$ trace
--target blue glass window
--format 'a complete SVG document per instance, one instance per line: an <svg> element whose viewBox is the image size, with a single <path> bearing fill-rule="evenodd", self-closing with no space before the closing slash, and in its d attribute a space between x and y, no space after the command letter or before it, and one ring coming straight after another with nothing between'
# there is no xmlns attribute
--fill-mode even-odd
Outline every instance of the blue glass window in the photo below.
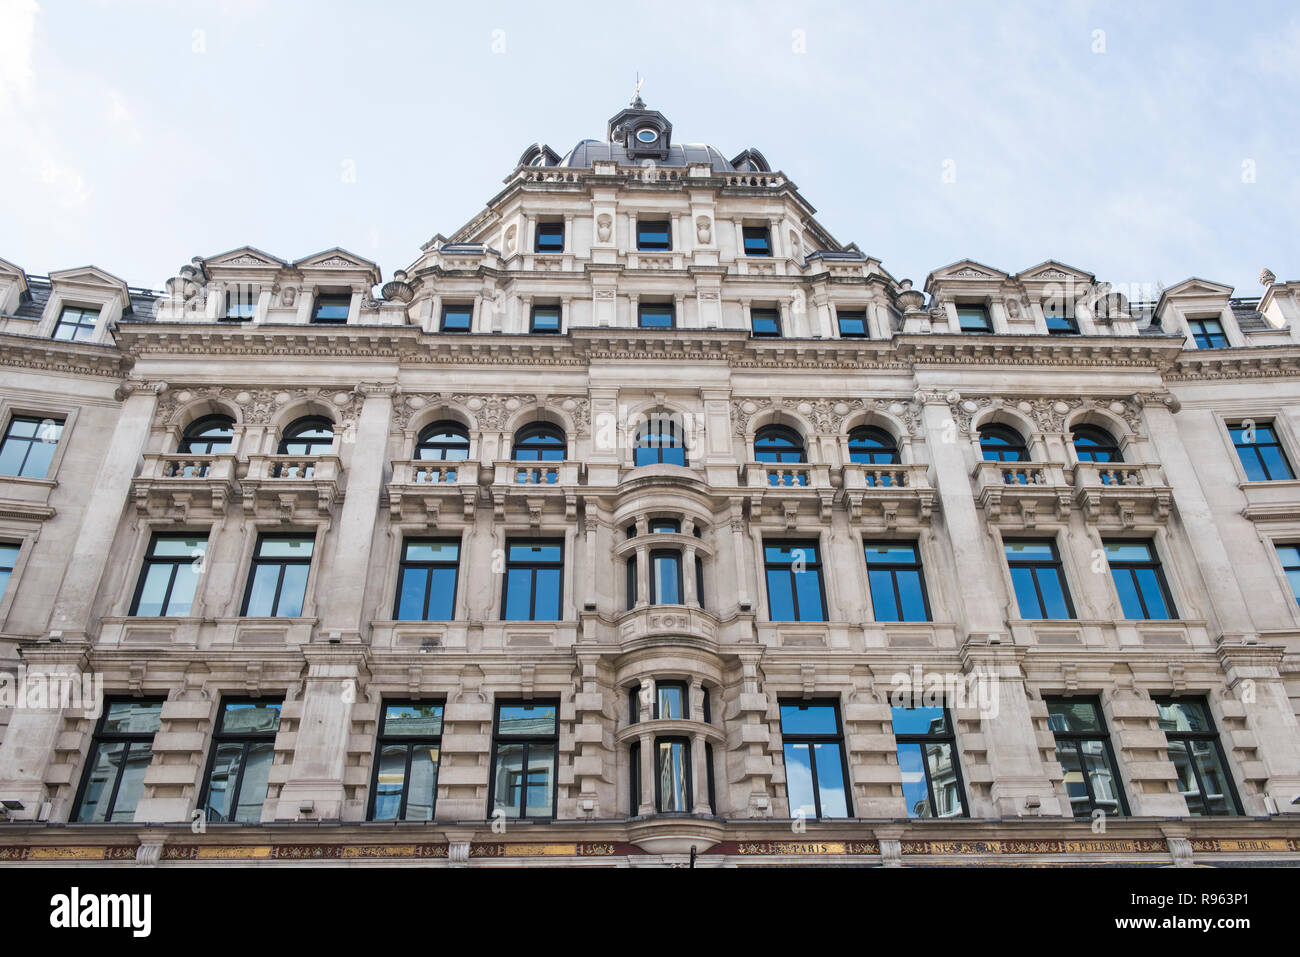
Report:
<svg viewBox="0 0 1300 957"><path fill-rule="evenodd" d="M636 436L635 465L670 464L685 466L687 463L683 427L669 414L655 413L650 416L638 426Z"/></svg>
<svg viewBox="0 0 1300 957"><path fill-rule="evenodd" d="M539 222L536 227L535 246L535 252L544 253L556 253L563 252L565 227L563 222Z"/></svg>
<svg viewBox="0 0 1300 957"><path fill-rule="evenodd" d="M399 574L394 620L421 620L440 621L453 620L458 576L459 542L451 540L407 540L404 544Z"/></svg>
<svg viewBox="0 0 1300 957"><path fill-rule="evenodd" d="M984 460L1008 462L1029 461L1029 456L1024 439L1018 432L1006 426L995 424L982 426L979 431L981 452Z"/></svg>
<svg viewBox="0 0 1300 957"><path fill-rule="evenodd" d="M767 257L772 255L769 227L765 226L746 226L742 228L745 256Z"/></svg>
<svg viewBox="0 0 1300 957"><path fill-rule="evenodd" d="M4 596L7 587L17 563L17 559L20 551L20 545L0 541L0 599Z"/></svg>
<svg viewBox="0 0 1300 957"><path fill-rule="evenodd" d="M930 621L930 614L922 564L916 544L912 542L869 542L864 546L875 621Z"/></svg>
<svg viewBox="0 0 1300 957"><path fill-rule="evenodd" d="M218 415L205 416L191 423L185 430L178 449L178 453L199 455L222 454L229 453L233 445L234 420L227 415Z"/></svg>
<svg viewBox="0 0 1300 957"><path fill-rule="evenodd" d="M1276 481L1293 479L1295 477L1272 423L1255 424L1252 429L1244 424L1229 425L1229 430L1240 460L1249 481Z"/></svg>
<svg viewBox="0 0 1300 957"><path fill-rule="evenodd" d="M0 443L0 475L40 478L45 478L64 427L63 420L16 415L11 418L3 439Z"/></svg>
<svg viewBox="0 0 1300 957"><path fill-rule="evenodd" d="M1073 443L1079 461L1106 463L1123 461L1116 441L1111 434L1103 429L1093 426L1081 425L1073 429Z"/></svg>
<svg viewBox="0 0 1300 957"><path fill-rule="evenodd" d="M754 444L756 461L778 463L802 463L807 461L802 437L790 427L773 425L760 428L755 436Z"/></svg>
<svg viewBox="0 0 1300 957"><path fill-rule="evenodd" d="M952 722L946 709L942 707L911 707L895 706L892 710L893 730L897 745L897 758L902 778L903 795L908 816L914 818L943 818L962 817L966 815L963 784L956 752Z"/></svg>
<svg viewBox="0 0 1300 957"><path fill-rule="evenodd" d="M346 323L350 310L351 294L319 294L315 300L311 319L312 323L333 324L341 324Z"/></svg>
<svg viewBox="0 0 1300 957"><path fill-rule="evenodd" d="M1062 565L1055 543L1049 540L1004 540L1004 548L1017 600L1020 616L1025 619L1073 619L1074 615L1071 599L1065 582Z"/></svg>
<svg viewBox="0 0 1300 957"><path fill-rule="evenodd" d="M671 303L638 303L638 324L640 328L667 329L675 328L675 306Z"/></svg>
<svg viewBox="0 0 1300 957"><path fill-rule="evenodd" d="M964 333L984 333L991 332L991 324L988 311L984 305L958 305L956 309L960 330Z"/></svg>
<svg viewBox="0 0 1300 957"><path fill-rule="evenodd" d="M133 821L137 805L144 792L144 777L152 761L152 741L160 726L162 701L141 699L106 702L86 762L86 767L72 816L74 821L112 823Z"/></svg>
<svg viewBox="0 0 1300 957"><path fill-rule="evenodd" d="M556 540L510 541L507 545L506 577L503 598L503 619L553 621L561 619L563 564L563 542Z"/></svg>
<svg viewBox="0 0 1300 957"><path fill-rule="evenodd" d="M494 737L494 753L488 812L493 817L498 811L510 818L549 818L554 816L554 802L558 737L558 702L499 702L497 706Z"/></svg>
<svg viewBox="0 0 1300 957"><path fill-rule="evenodd" d="M1275 546L1278 557L1281 563L1295 598L1300 604L1300 545L1290 544L1279 544ZM0 594L4 593L0 587Z"/></svg>
<svg viewBox="0 0 1300 957"><path fill-rule="evenodd" d="M815 701L809 702L780 701L781 730L789 812L792 818L844 818L850 816L851 810L847 768L837 701Z"/></svg>
<svg viewBox="0 0 1300 957"><path fill-rule="evenodd" d="M1073 304L1044 303L1044 314L1048 332L1055 335L1079 333L1077 322L1073 314Z"/></svg>
<svg viewBox="0 0 1300 957"><path fill-rule="evenodd" d="M800 621L817 622L826 620L826 613L817 543L810 541L764 542L765 568L770 621Z"/></svg>
<svg viewBox="0 0 1300 957"><path fill-rule="evenodd" d="M244 599L242 615L254 617L299 617L302 612L314 546L313 535L275 534L260 536L257 543Z"/></svg>
<svg viewBox="0 0 1300 957"><path fill-rule="evenodd" d="M260 821L263 807L268 791L270 769L273 763L275 737L280 725L281 703L259 699L223 701L213 741L201 802L207 821L253 823Z"/></svg>
<svg viewBox="0 0 1300 957"><path fill-rule="evenodd" d="M441 332L470 332L473 310L472 304L447 304L442 307Z"/></svg>
<svg viewBox="0 0 1300 957"><path fill-rule="evenodd" d="M559 427L546 423L534 423L519 430L515 436L512 454L514 461L563 461L568 450L564 433Z"/></svg>
<svg viewBox="0 0 1300 957"><path fill-rule="evenodd" d="M442 703L385 702L378 737L372 785L369 819L381 821L402 820L433 821L438 777L443 711Z"/></svg>
<svg viewBox="0 0 1300 957"><path fill-rule="evenodd" d="M865 311L843 311L837 310L836 312L841 338L866 338L868 334L867 320Z"/></svg>
<svg viewBox="0 0 1300 957"><path fill-rule="evenodd" d="M679 552L670 550L655 550L650 553L650 575L651 603L658 605L683 603L681 557Z"/></svg>
<svg viewBox="0 0 1300 957"><path fill-rule="evenodd" d="M1222 348L1227 348L1229 344L1221 322L1216 319L1190 319L1188 325L1198 349Z"/></svg>
<svg viewBox="0 0 1300 957"><path fill-rule="evenodd" d="M666 221L646 221L638 220L637 225L637 250L656 251L666 251L671 250L671 236L670 223Z"/></svg>
<svg viewBox="0 0 1300 957"><path fill-rule="evenodd" d="M559 333L561 324L561 307L557 305L540 305L532 307L531 322L531 333Z"/></svg>
<svg viewBox="0 0 1300 957"><path fill-rule="evenodd" d="M774 309L751 309L751 332L756 337L780 337L782 333L780 316L778 311Z"/></svg>
<svg viewBox="0 0 1300 957"><path fill-rule="evenodd" d="M1147 620L1168 619L1176 617L1161 564L1150 542L1125 540L1104 542L1106 552L1112 575L1126 618L1133 620Z"/></svg>
<svg viewBox="0 0 1300 957"><path fill-rule="evenodd" d="M1219 815L1233 816L1241 814L1241 806L1212 717L1203 698L1154 698L1159 714L1158 725L1166 733L1168 757L1176 769L1179 790L1186 800L1189 812L1194 816Z"/></svg>
<svg viewBox="0 0 1300 957"><path fill-rule="evenodd" d="M849 454L851 463L877 465L898 464L900 460L898 449L892 436L882 429L870 426L864 426L854 429L849 436ZM880 485L889 486L893 484L893 477L887 474L880 476ZM874 487L877 483L877 476L869 472L865 476L867 485Z"/></svg>
<svg viewBox="0 0 1300 957"><path fill-rule="evenodd" d="M1049 715L1049 725L1055 736L1057 760L1064 770L1064 785L1075 817L1090 818L1097 809L1110 817L1128 813L1121 782L1100 706L1096 699L1045 699Z"/></svg>

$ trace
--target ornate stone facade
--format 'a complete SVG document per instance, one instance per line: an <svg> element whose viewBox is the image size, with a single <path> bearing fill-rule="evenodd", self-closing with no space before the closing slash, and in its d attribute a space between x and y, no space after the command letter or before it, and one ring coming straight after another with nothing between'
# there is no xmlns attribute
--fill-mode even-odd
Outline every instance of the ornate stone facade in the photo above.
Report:
<svg viewBox="0 0 1300 957"><path fill-rule="evenodd" d="M141 763L136 805L119 820L53 828L84 813L100 722L69 702L37 708L0 682L0 799L13 803L0 839L0 862L383 861L470 867L538 862L644 864L798 862L1196 863L1300 860L1300 618L1286 548L1300 541L1300 481L1248 472L1234 430L1263 427L1288 461L1300 464L1300 284L1269 277L1259 301L1193 278L1145 302L1053 261L1013 275L969 260L934 271L921 291L826 232L791 182L750 149L730 161L711 147L675 146L664 117L636 104L611 121L609 142L585 141L567 155L532 146L486 211L448 238L436 235L375 300L379 267L339 248L290 262L249 247L186 264L164 292L147 294L94 267L35 277L0 261L0 416L56 425L43 471L0 476L0 541L8 575L0 601L0 671L38 686L51 675L94 677L110 701L162 703ZM381 721L394 701L441 707L432 818L373 835ZM206 820L220 708L232 700L280 703L255 827ZM957 778L928 783L961 792L956 814L917 821L916 769L899 762L898 697L935 687L948 718ZM784 707L834 705L845 809L809 814ZM1094 795L1058 749L1061 701L1097 705L1124 814L1075 816ZM1224 814L1200 815L1194 775L1171 758L1165 699L1201 702L1223 759ZM444 616L400 614L405 542L455 542L458 576ZM192 601L168 614L140 613L151 543L166 535L202 541ZM280 535L311 545L299 607L250 615L258 543ZM502 703L555 707L540 783L502 784ZM519 616L506 595L512 545L533 540L560 549L555 616ZM1051 542L1071 614L1047 619L1028 614L1005 555L1010 542ZM1148 543L1167 582L1170 616L1131 617L1107 556L1115 542ZM925 615L894 621L864 555L882 541L914 548L925 590ZM770 547L791 541L819 576L822 613L786 613ZM1024 458L993 462L980 445L993 425L1020 436ZM682 455L647 464L644 424L658 418ZM463 438L464 459L427 457L421 449L440 428ZM99 312L90 333L63 339L59 321L67 305ZM510 795L549 804L534 822L492 814ZM1076 445L1087 426L1113 439L1115 458L1092 461ZM217 451L195 451L195 423L230 422ZM555 453L530 457L517 445L532 426L546 429ZM772 430L794 437L801 455L770 454ZM325 432L324 445L293 439L303 422ZM863 435L891 450L872 460ZM961 697L976 684L993 699Z"/></svg>

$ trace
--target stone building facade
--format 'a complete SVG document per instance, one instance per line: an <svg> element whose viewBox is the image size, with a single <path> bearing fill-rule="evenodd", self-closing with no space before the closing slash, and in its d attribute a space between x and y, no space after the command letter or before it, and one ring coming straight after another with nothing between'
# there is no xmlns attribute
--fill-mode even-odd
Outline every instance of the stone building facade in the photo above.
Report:
<svg viewBox="0 0 1300 957"><path fill-rule="evenodd" d="M378 266L339 248L290 262L251 247L190 261L162 292L138 289L94 266L35 276L0 261L0 577L0 801L0 862L298 861L463 864L1007 863L1207 863L1300 861L1300 481L1300 284L1267 276L1260 300L1196 278L1143 298L1052 260L1012 274L968 260L933 271L920 290L822 228L796 186L752 148L729 160L712 147L674 144L671 123L637 100L567 154L531 146L482 213L384 284Z"/></svg>

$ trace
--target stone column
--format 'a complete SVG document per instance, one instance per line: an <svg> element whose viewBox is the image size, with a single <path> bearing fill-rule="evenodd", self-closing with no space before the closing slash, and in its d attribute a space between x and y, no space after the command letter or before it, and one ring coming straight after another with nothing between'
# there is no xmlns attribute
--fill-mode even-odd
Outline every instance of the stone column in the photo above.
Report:
<svg viewBox="0 0 1300 957"><path fill-rule="evenodd" d="M89 636L93 606L109 561L110 551L149 434L158 394L167 388L162 382L145 387L129 383L119 391L125 395L120 414L95 480L88 491L87 505L72 557L66 568L53 605L49 623L50 633L61 637L64 642L86 640Z"/></svg>
<svg viewBox="0 0 1300 957"><path fill-rule="evenodd" d="M683 548L682 557L683 597L685 605L697 607L701 604L696 588L696 561L697 553L695 547L689 545Z"/></svg>
<svg viewBox="0 0 1300 957"><path fill-rule="evenodd" d="M298 820L304 801L313 803L311 820L330 821L341 820L345 797L344 778L353 707L363 693L364 683L368 675L368 652L365 648L343 645L309 645L302 648L307 668L293 759L288 778L282 787L275 807L274 820Z"/></svg>
<svg viewBox="0 0 1300 957"><path fill-rule="evenodd" d="M326 598L319 633L320 637L337 637L346 642L362 642L368 623L364 615L364 596L374 538L375 517L378 513L386 460L394 385L367 383L358 388L365 397L355 429L356 438L348 469L345 497L335 535L334 554L323 589L317 591Z"/></svg>
<svg viewBox="0 0 1300 957"><path fill-rule="evenodd" d="M1285 650L1282 646L1267 647L1238 644L1220 644L1219 659L1236 700L1229 699L1221 704L1226 719L1234 706L1239 706L1247 726L1255 734L1258 757L1267 774L1266 793L1273 798L1279 812L1291 815L1300 814L1300 805L1290 804L1300 793L1300 725L1279 670ZM1232 734L1220 727L1226 751L1230 751ZM1245 814L1259 813L1265 809L1245 807ZM1251 796L1242 794L1243 801L1249 801Z"/></svg>

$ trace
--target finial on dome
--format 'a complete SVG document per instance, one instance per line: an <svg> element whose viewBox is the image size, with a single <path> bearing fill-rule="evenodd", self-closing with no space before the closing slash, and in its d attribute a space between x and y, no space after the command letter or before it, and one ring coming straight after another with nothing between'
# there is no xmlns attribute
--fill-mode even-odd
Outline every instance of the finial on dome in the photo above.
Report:
<svg viewBox="0 0 1300 957"><path fill-rule="evenodd" d="M645 77L638 74L638 78L635 85L633 96L629 103L630 107L638 109L644 109L644 104L640 96L640 90L644 82Z"/></svg>

